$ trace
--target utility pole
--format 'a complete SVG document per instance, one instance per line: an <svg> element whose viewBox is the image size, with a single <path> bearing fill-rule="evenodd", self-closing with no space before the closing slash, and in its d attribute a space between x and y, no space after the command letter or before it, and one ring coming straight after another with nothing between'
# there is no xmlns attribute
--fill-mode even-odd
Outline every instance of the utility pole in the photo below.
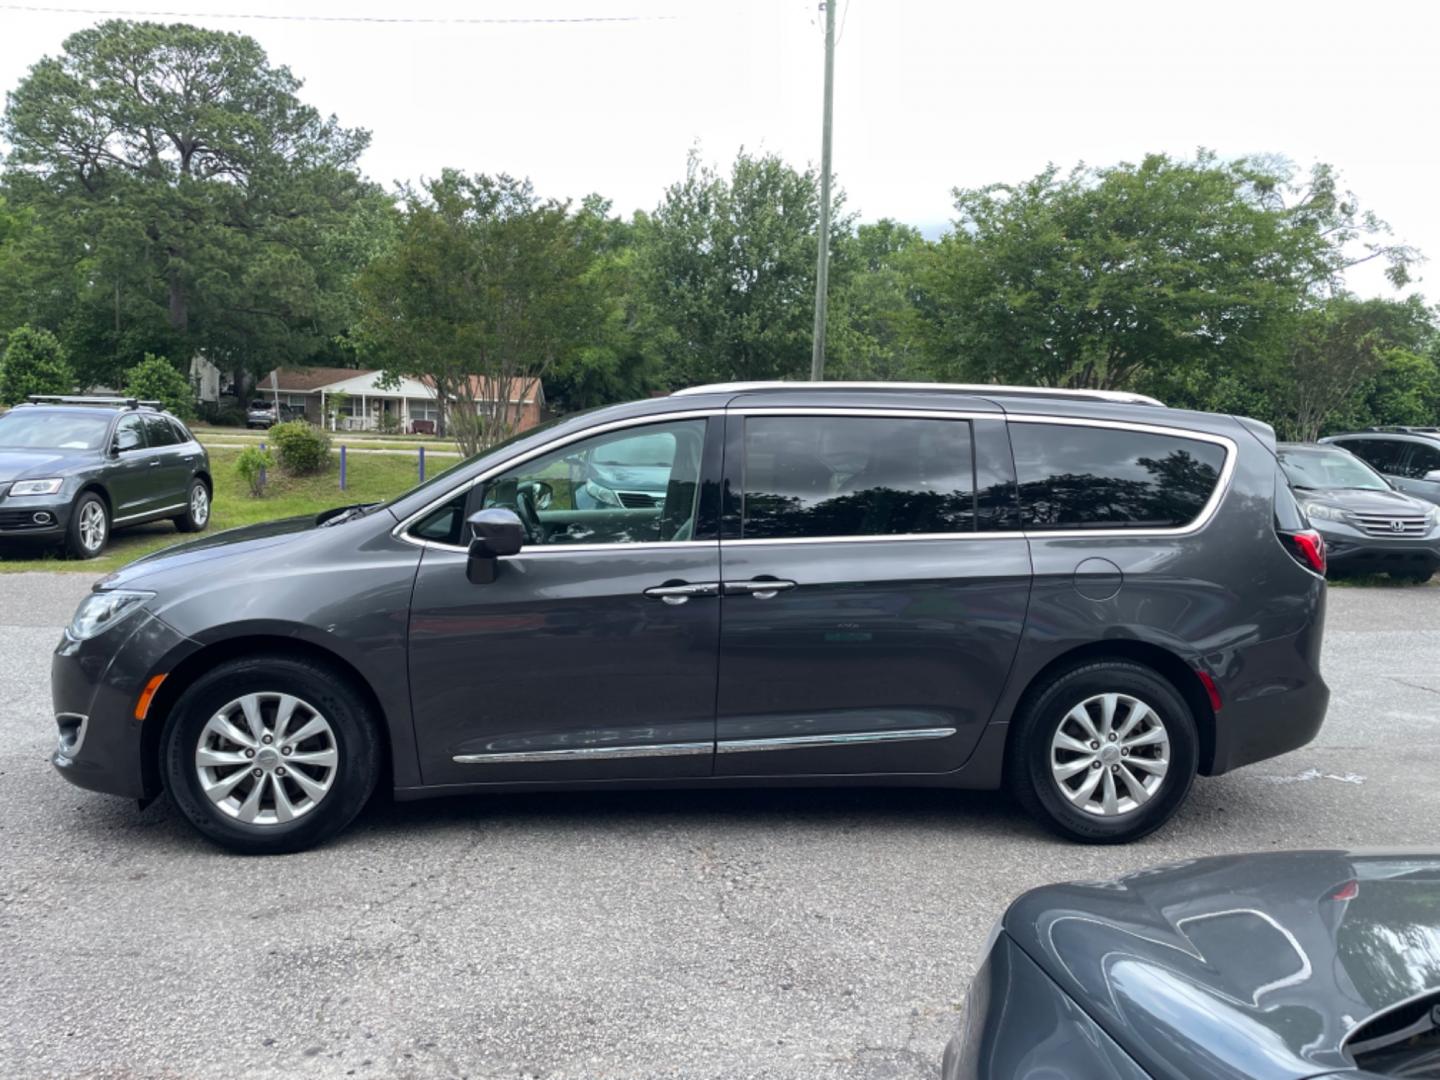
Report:
<svg viewBox="0 0 1440 1080"><path fill-rule="evenodd" d="M825 360L831 202L832 127L835 35L835 10L838 0L824 0L826 23L820 210L817 250L816 290L811 377L812 381L823 380Z"/></svg>

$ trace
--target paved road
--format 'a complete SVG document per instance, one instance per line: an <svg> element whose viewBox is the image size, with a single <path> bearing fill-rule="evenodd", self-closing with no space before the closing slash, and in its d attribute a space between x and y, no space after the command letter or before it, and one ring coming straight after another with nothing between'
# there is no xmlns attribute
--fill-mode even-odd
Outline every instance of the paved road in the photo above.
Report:
<svg viewBox="0 0 1440 1080"><path fill-rule="evenodd" d="M1094 878L1181 856L1290 847L1431 844L1440 814L1440 589L1333 590L1325 670L1335 692L1331 719L1317 743L1287 757L1198 785L1185 811L1159 836L1122 850L1075 847L1049 839L1000 797L933 792L757 792L552 796L379 806L339 841L317 852L266 861L225 856L194 838L164 801L142 814L132 804L72 789L49 773L48 652L87 582L70 574L0 576L0 1063L5 1076L206 1077L479 1077L932 1078L985 933L1011 896L1029 886L1066 877Z"/></svg>

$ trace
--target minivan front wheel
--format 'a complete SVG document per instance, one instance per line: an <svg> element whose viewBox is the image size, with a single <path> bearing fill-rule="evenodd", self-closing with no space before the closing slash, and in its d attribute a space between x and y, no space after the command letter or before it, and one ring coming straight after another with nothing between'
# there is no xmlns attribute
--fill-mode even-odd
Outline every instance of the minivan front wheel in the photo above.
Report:
<svg viewBox="0 0 1440 1080"><path fill-rule="evenodd" d="M1125 842L1146 835L1167 821L1188 795L1198 764L1198 739L1192 711L1170 683L1150 669L1127 661L1098 661L1065 671L1031 694L1021 712L1008 761L1009 785L1026 808L1053 830L1071 839L1097 843Z"/></svg>
<svg viewBox="0 0 1440 1080"><path fill-rule="evenodd" d="M225 847L247 854L284 853L311 847L340 831L357 815L373 791L379 772L380 753L373 710L339 673L306 661L270 656L239 659L216 666L184 691L171 711L162 745L162 763L167 786L184 814L201 833Z"/></svg>

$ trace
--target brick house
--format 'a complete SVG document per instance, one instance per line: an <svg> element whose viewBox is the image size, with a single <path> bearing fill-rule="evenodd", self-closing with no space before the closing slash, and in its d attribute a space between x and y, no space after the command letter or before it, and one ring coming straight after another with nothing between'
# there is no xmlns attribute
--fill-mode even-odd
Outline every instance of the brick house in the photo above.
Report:
<svg viewBox="0 0 1440 1080"><path fill-rule="evenodd" d="M295 410L302 409L307 420L342 430L393 430L401 432L436 431L442 407L433 388L421 380L406 378L393 387L380 387L381 371L345 368L277 368L260 380L253 394ZM538 378L510 397L509 414L515 432L527 430L541 423L545 404L543 386ZM346 395L340 417L332 418L328 398L338 394ZM485 390L488 381L476 375L477 400L488 400ZM447 407L447 412L456 406L452 401Z"/></svg>

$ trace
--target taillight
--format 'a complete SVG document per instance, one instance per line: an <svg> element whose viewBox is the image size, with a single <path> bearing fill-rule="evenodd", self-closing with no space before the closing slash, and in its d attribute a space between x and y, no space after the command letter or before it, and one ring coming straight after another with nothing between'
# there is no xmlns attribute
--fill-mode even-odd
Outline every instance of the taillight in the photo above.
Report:
<svg viewBox="0 0 1440 1080"><path fill-rule="evenodd" d="M1320 575L1325 575L1327 563L1324 539L1317 530L1303 530L1292 532L1280 532L1282 541L1292 556L1303 565Z"/></svg>

